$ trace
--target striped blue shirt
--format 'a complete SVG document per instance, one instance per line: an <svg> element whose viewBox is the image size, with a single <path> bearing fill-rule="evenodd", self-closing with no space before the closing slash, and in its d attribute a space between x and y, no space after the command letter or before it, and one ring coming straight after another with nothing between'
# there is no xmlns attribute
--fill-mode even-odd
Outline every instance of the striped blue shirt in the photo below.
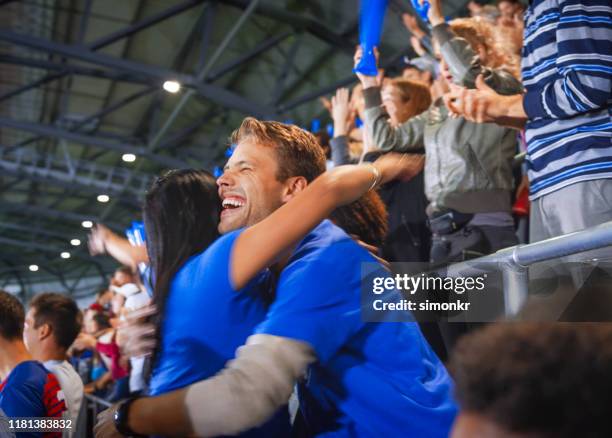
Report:
<svg viewBox="0 0 612 438"><path fill-rule="evenodd" d="M612 177L612 0L532 0L525 16L524 46L522 56L522 77L525 88L524 108L529 118L525 132L528 152L527 161L530 184L530 199L534 199L574 183L582 181Z"/></svg>

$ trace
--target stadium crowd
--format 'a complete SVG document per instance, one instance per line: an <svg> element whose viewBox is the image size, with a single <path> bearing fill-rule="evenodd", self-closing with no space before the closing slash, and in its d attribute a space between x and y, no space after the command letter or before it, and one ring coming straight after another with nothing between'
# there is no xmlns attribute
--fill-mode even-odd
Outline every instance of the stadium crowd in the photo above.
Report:
<svg viewBox="0 0 612 438"><path fill-rule="evenodd" d="M612 221L612 5L606 0L498 0L496 4L475 0L468 3L469 17L445 20L440 0L430 0L426 26L405 13L406 41L419 56L407 60L395 78L381 69L377 75L357 74L358 84L322 101L333 123L333 131L310 133L294 125L246 118L231 136L232 153L220 178L196 169L173 170L159 177L146 194L142 214L147 243L138 246L99 223L88 239L91 254L112 257L121 265L90 307L80 310L72 299L57 293L39 294L25 307L11 294L0 291L0 436L12 436L7 419L21 417L71 419L75 425L64 436L80 436L87 428L86 393L114 404L98 417L95 436L209 436L236 435L267 437L353 436L476 437L600 437L612 434L608 419L612 411L612 324L571 324L540 322L475 324L364 322L361 315L361 264L375 262L384 276L389 262L410 262L437 267L481 256L521 243L535 242ZM357 66L364 52L358 47L354 59Z"/></svg>

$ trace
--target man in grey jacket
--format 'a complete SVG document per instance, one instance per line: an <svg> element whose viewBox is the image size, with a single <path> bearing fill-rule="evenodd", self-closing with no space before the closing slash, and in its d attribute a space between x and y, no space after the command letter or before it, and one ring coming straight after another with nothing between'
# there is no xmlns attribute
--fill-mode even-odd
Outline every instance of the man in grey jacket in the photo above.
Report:
<svg viewBox="0 0 612 438"><path fill-rule="evenodd" d="M424 147L426 152L425 177L425 190L429 203L428 212L433 238L430 261L437 265L460 260L471 254L486 254L517 243L511 211L511 193L513 186L511 162L516 150L516 133L510 129L491 124L475 124L463 118L451 118L442 98L435 101L428 111L393 128L381 101L380 91L375 77L357 74L363 86L366 105L365 116L365 127L375 146L384 151L413 151ZM452 27L446 24L439 8L439 2L434 1L429 13L438 54L441 58L441 74L444 80L473 88L476 77L482 73L487 83L502 94L515 94L522 89L521 83L506 71L487 67L495 65L492 49L483 37L477 47L453 33ZM476 34L480 28L473 26Z"/></svg>

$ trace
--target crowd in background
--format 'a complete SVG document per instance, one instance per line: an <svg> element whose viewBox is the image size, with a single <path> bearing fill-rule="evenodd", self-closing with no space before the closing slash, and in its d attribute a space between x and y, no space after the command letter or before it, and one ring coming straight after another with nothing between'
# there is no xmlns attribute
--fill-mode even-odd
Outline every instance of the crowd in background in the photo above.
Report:
<svg viewBox="0 0 612 438"><path fill-rule="evenodd" d="M408 43L418 56L407 60L395 78L381 69L376 77L357 73L359 83L350 90L341 87L330 99L322 99L333 123L333 133L315 132L321 151L326 153L328 170L347 164L376 163L386 154L402 153L391 178L353 203L334 209L329 218L381 262L412 262L435 267L482 256L520 243L535 242L612 220L612 7L604 0L534 0L528 8L518 0L498 0L495 5L473 0L468 5L470 16L445 22L440 1L431 1L427 26L409 13L402 16ZM207 378L224 368L224 357L217 369L200 375L189 366L200 367L199 351L175 351L177 356L193 354L192 365L180 365L192 376L181 376L167 357L172 348L172 328L179 332L177 304L173 301L181 282L168 276L206 246L175 248L165 240L138 247L102 225L95 226L88 245L93 255L110 255L121 265L91 306L80 311L71 299L55 293L36 296L26 309L11 295L0 291L0 407L8 417L83 417L83 394L92 394L114 403L132 396L165 394ZM454 427L458 438L483 430L497 436L602 436L610 405L610 379L603 377L612 361L610 328L601 324L576 327L532 323L519 326L492 325L485 328L443 323L421 325L420 329L438 357L449 367L456 386L455 398L463 411ZM160 230L186 219L158 212L164 205L198 219L198 207L189 202L187 183L172 192L166 186L174 178L205 178L186 174L162 177L147 196L144 222L148 228ZM233 197L224 199L224 212L245 203L230 181L232 167L216 183ZM267 296L263 308L250 308L252 314L265 310L276 297ZM187 239L191 230L175 230L176 235ZM30 392L26 396L18 392L27 383ZM306 179L310 184L320 172L314 171ZM359 48L354 55L356 65L363 55ZM447 405L444 418L454 417ZM310 354L291 350L294 356ZM254 360L252 367L266 367Z"/></svg>

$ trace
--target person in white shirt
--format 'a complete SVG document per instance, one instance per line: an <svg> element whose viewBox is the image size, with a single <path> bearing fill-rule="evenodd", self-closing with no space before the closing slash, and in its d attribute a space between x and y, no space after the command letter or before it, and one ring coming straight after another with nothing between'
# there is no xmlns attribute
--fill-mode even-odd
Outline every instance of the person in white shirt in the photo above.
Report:
<svg viewBox="0 0 612 438"><path fill-rule="evenodd" d="M41 362L57 379L60 385L68 411L69 418L76 424L83 399L84 387L81 378L67 360L67 350L73 343L81 329L81 313L76 303L69 297L54 293L44 293L34 297L30 304L25 320L23 337L27 348L34 359Z"/></svg>
<svg viewBox="0 0 612 438"><path fill-rule="evenodd" d="M123 306L124 312L120 319L124 320L126 316L135 311L145 307L150 304L151 300L147 293L134 283L126 283L121 286L111 286L111 290L116 293L126 298ZM129 380L130 393L139 393L145 390L146 385L144 375L145 356L139 356L130 358L130 382ZM119 343L121 343L121 338L118 339Z"/></svg>

